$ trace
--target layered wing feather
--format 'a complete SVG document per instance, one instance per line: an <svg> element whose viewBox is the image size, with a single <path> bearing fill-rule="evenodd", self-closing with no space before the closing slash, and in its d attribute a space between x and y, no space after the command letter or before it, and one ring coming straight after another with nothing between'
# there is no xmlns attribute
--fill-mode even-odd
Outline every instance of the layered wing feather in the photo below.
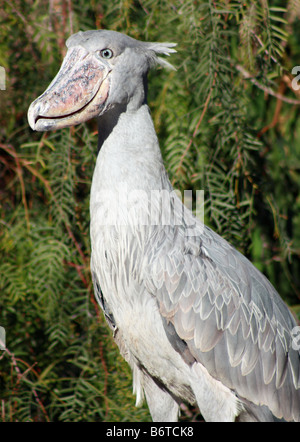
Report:
<svg viewBox="0 0 300 442"><path fill-rule="evenodd" d="M198 361L203 364L211 375L232 390L240 397L259 405L267 405L275 416L289 420L300 420L300 374L299 351L292 349L292 330L296 324L288 309L268 280L241 254L210 229L199 224L199 235L194 237L185 237L185 229L181 226L166 228L156 233L157 238L152 238L152 246L147 274L148 289L156 296L161 314L165 320L173 325L179 339L185 341L192 356ZM164 241L159 240L164 235Z"/></svg>

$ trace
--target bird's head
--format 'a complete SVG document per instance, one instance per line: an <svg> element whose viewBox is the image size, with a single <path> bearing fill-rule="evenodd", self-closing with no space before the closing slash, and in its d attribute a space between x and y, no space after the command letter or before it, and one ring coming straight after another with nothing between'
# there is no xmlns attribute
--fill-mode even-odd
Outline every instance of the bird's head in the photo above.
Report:
<svg viewBox="0 0 300 442"><path fill-rule="evenodd" d="M38 131L46 131L75 125L102 115L109 109L118 104L137 106L145 99L144 82L150 67L157 64L167 67L173 68L167 61L159 57L159 54L168 55L174 51L175 43L156 43L142 42L115 31L97 30L93 31L79 32L71 36L66 43L68 50L58 73L44 93L31 104L28 111L28 118L31 128Z"/></svg>

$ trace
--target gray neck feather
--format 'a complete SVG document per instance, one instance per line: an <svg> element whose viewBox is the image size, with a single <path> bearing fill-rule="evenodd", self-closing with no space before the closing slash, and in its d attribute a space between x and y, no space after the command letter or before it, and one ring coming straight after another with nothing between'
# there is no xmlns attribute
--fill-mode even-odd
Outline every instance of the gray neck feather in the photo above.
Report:
<svg viewBox="0 0 300 442"><path fill-rule="evenodd" d="M137 109L132 109L128 106L119 105L110 110L98 120L99 136L98 146L100 150L98 156L93 178L93 191L97 188L112 188L119 183L126 182L129 189L143 189L147 190L156 189L161 189L164 185L161 178L167 175L164 167L157 137L147 104L143 104Z"/></svg>

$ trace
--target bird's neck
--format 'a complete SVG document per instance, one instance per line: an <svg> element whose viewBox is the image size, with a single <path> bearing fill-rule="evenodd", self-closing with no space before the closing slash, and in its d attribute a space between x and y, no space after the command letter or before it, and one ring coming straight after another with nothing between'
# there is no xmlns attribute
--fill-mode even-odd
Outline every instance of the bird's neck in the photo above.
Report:
<svg viewBox="0 0 300 442"><path fill-rule="evenodd" d="M135 227L139 225L149 225L149 219L158 218L160 204L159 195L163 192L171 190L171 185L164 167L159 145L148 106L144 103L138 110L128 110L112 116L109 122L103 120L99 120L99 139L100 147L94 172L90 196L91 226L91 236L95 235L100 225L130 225Z"/></svg>
<svg viewBox="0 0 300 442"><path fill-rule="evenodd" d="M148 106L144 104L137 109L123 108L119 107L111 110L99 119L98 125L99 129L99 151L93 178L93 192L101 188L112 189L123 184L127 185L128 190L143 189L150 190L163 188L163 184L161 178L166 176L158 141Z"/></svg>

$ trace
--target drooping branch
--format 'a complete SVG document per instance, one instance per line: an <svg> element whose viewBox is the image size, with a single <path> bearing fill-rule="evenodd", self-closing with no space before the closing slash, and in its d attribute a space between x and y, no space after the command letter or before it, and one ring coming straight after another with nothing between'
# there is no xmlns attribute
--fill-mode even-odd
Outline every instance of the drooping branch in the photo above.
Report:
<svg viewBox="0 0 300 442"><path fill-rule="evenodd" d="M235 66L237 70L241 73L244 79L248 80L252 83L257 87L262 90L268 94L273 96L289 104L294 105L300 105L300 100L294 99L287 97L284 96L274 91L269 87L262 84L258 82L256 78L251 75L244 67L239 64L236 64Z"/></svg>

